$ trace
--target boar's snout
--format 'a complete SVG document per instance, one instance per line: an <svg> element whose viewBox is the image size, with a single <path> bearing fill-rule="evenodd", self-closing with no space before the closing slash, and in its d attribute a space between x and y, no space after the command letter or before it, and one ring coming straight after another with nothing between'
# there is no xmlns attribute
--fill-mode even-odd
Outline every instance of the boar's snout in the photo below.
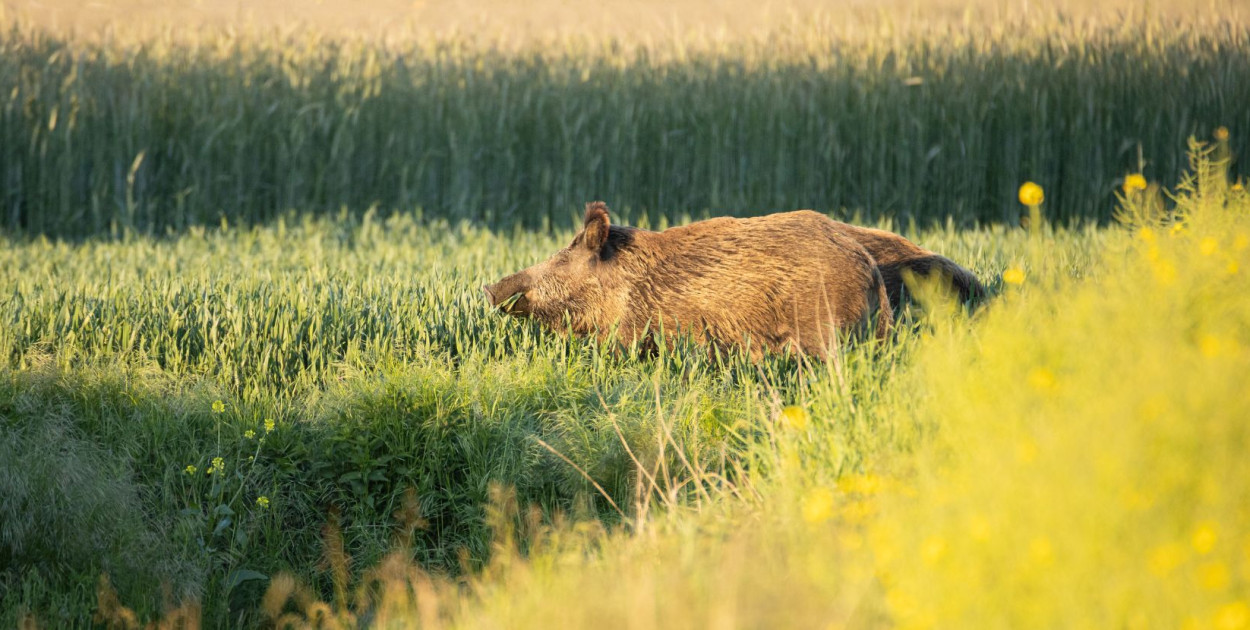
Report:
<svg viewBox="0 0 1250 630"><path fill-rule="evenodd" d="M517 314L527 313L525 293L529 290L529 279L524 271L505 277L496 283L483 286L483 290L491 306L500 308L506 312Z"/></svg>

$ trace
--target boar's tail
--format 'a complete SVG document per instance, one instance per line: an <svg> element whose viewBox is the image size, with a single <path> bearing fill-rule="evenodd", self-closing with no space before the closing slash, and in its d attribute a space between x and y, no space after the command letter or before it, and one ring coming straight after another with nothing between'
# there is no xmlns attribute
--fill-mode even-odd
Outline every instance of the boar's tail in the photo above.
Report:
<svg viewBox="0 0 1250 630"><path fill-rule="evenodd" d="M876 289L875 299L870 298L870 304L875 301L876 319L876 326L875 335L878 340L886 339L893 324L893 311L889 298L885 281L879 269L874 267L873 272Z"/></svg>
<svg viewBox="0 0 1250 630"><path fill-rule="evenodd" d="M971 271L961 266L949 259L938 255L932 255L930 263L931 267L936 269L945 277L949 277L953 289L958 293L960 301L966 304L978 304L988 295L984 286Z"/></svg>
<svg viewBox="0 0 1250 630"><path fill-rule="evenodd" d="M922 278L936 272L950 283L950 287L962 303L976 305L983 301L988 295L986 288L971 271L944 257L936 254L930 254L900 260L881 267L892 305L896 308L901 308L904 298L908 294L904 274L909 273Z"/></svg>

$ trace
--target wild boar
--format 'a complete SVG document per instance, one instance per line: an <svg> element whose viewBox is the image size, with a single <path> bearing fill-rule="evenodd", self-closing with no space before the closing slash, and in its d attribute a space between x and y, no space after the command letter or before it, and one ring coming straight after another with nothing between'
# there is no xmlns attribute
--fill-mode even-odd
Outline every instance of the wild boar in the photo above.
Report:
<svg viewBox="0 0 1250 630"><path fill-rule="evenodd" d="M483 287L491 304L513 315L537 319L552 328L603 338L614 328L619 342L645 341L653 331L690 333L696 340L723 348L746 345L757 358L763 349L825 357L839 333L858 328L868 330L880 338L887 335L893 320L884 281L870 254L831 219L811 211L798 211L745 219L716 218L658 232L611 224L606 203L587 203L583 228L569 245L545 261Z"/></svg>
<svg viewBox="0 0 1250 630"><path fill-rule="evenodd" d="M834 221L838 231L851 237L866 249L876 262L884 280L892 309L898 313L908 295L904 279L905 272L910 272L921 279L936 272L951 291L962 303L974 303L987 297L987 291L974 273L951 260L919 246L900 235L884 230L862 227Z"/></svg>

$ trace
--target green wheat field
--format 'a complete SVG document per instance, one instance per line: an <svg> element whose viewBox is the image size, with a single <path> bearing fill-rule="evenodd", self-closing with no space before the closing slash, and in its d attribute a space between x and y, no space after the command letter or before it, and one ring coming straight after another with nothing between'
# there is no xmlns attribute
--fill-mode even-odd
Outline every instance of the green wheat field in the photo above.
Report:
<svg viewBox="0 0 1250 630"><path fill-rule="evenodd" d="M1250 7L1238 2L1031 6L1007 2L605 3L595 10L544 0L523 11L507 2L238 3L32 1L0 4L0 626L144 628L1250 628L1250 202L1240 161L1250 148ZM787 356L714 356L687 342L641 357L492 312L479 287L549 256L573 238L582 203L606 199L620 223L659 229L708 217L812 208L839 219L893 229L975 271L994 296L973 310L920 286L889 341L845 344L825 363ZM1041 185L1045 200L1030 210L1017 197L1025 181Z"/></svg>

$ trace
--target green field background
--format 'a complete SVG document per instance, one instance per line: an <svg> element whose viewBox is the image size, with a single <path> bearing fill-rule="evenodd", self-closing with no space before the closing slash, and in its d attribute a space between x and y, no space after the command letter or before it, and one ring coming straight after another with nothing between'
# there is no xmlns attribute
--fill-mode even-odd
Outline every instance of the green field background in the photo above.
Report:
<svg viewBox="0 0 1250 630"><path fill-rule="evenodd" d="M631 220L765 213L799 208L930 223L952 218L960 225L1018 221L1015 188L1026 179L1044 185L1052 220L1109 219L1119 178L1131 172L1172 182L1183 165L1178 149L1188 136L1209 137L1214 128L1250 129L1250 30L1240 23L1151 20L1070 22L1061 18L930 29L904 37L876 31L848 35L818 21L739 40L696 38L638 43L582 34L508 50L469 35L390 42L293 32L267 36L227 33L188 39L67 40L15 23L0 42L0 226L11 232L72 236L131 231L160 234L198 224L265 222L291 211L314 213L378 210L475 221L491 226L565 226L586 200L603 199ZM1233 135L1233 152L1244 153L1247 134Z"/></svg>

